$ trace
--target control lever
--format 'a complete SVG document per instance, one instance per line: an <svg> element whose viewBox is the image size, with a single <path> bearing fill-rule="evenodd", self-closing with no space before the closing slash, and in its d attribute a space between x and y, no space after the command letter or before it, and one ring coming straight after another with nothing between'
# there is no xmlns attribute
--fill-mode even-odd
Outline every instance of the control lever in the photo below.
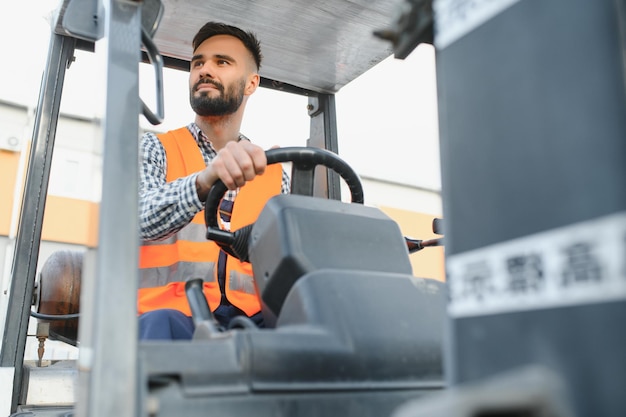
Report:
<svg viewBox="0 0 626 417"><path fill-rule="evenodd" d="M408 237L404 237L410 254L418 251L426 247L443 246L443 238L440 238L424 240L413 239Z"/></svg>
<svg viewBox="0 0 626 417"><path fill-rule="evenodd" d="M408 237L404 237L410 254L414 253L426 247L443 246L444 243L443 238L439 238L423 240L413 239ZM439 218L433 219L432 227L433 233L438 234L443 234L443 220Z"/></svg>
<svg viewBox="0 0 626 417"><path fill-rule="evenodd" d="M204 329L204 333L208 333L208 336L215 335L221 333L219 324L218 324L211 311L207 300L203 292L203 280L200 278L194 278L189 280L185 284L185 289L186 295L192 314L192 318L196 329L196 333L198 333L199 329Z"/></svg>

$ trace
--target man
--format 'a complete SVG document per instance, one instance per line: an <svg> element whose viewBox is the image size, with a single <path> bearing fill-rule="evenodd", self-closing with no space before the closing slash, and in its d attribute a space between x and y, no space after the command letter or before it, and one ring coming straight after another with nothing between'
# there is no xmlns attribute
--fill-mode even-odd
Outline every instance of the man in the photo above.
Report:
<svg viewBox="0 0 626 417"><path fill-rule="evenodd" d="M225 24L210 22L202 27L194 37L189 79L190 103L196 115L194 122L185 127L156 136L150 133L144 135L141 142L142 164L140 187L140 231L143 241L140 250L141 275L138 304L141 339L190 339L193 334L193 324L184 289L185 281L192 278L203 278L204 292L215 317L225 328L234 316L247 316L262 327L260 306L254 290L251 266L228 255L214 243L206 240L203 208L208 192L217 179L221 179L229 190L219 208L223 227L231 226L235 230L254 221L267 200L273 195L288 192L289 181L279 165L267 166L264 149L253 144L239 132L247 100L257 89L260 79L258 72L262 58L259 42L253 34Z"/></svg>

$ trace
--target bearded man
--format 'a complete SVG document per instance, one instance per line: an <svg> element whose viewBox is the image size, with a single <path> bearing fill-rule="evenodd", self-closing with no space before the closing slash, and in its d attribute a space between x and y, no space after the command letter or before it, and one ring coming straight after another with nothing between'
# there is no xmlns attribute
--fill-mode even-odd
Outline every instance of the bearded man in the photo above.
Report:
<svg viewBox="0 0 626 417"><path fill-rule="evenodd" d="M264 151L239 132L248 98L256 91L260 81L259 70L262 58L259 41L253 33L223 23L207 22L192 39L193 55L190 63L189 86L190 105L196 114L194 122L184 127L157 135L148 132L141 138L140 207L140 279L138 297L139 339L189 339L193 337L194 326L184 289L187 279L203 278L203 290L214 316L221 326L226 328L235 316L247 317L259 327L263 326L261 310L252 279L252 266L229 255L207 239L203 208L210 188L220 178L229 189L220 205L221 227L228 228L231 222L244 224L253 222L270 196L289 191L289 179L279 165L268 166Z"/></svg>

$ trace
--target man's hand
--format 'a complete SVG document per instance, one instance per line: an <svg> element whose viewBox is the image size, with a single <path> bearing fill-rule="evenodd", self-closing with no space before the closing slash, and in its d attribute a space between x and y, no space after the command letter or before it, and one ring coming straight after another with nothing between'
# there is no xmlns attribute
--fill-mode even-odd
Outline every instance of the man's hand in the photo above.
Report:
<svg viewBox="0 0 626 417"><path fill-rule="evenodd" d="M260 147L246 140L242 140L238 142L229 142L221 149L213 160L211 164L198 175L196 181L196 187L200 201L205 201L209 191L213 184L220 178L227 188L232 190L242 186L248 181L252 180L257 175L263 174L267 165L267 161L264 150Z"/></svg>

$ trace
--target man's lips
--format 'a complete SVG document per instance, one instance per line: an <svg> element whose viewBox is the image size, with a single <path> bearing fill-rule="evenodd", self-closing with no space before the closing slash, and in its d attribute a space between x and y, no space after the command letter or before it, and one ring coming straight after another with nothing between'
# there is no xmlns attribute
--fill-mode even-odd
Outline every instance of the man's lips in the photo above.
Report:
<svg viewBox="0 0 626 417"><path fill-rule="evenodd" d="M214 90L221 91L221 88L217 85L213 83L207 82L201 82L203 83L198 83L196 86L196 91L207 90Z"/></svg>

